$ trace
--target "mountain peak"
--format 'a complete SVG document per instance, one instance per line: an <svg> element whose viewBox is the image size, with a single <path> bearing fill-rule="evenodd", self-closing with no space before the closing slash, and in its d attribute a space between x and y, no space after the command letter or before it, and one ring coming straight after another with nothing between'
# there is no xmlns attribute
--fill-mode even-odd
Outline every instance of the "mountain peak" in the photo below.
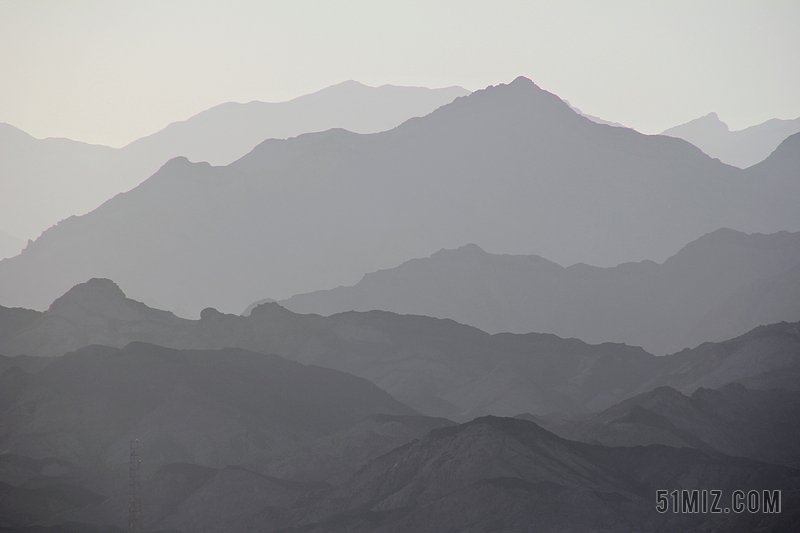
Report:
<svg viewBox="0 0 800 533"><path fill-rule="evenodd" d="M174 317L171 313L149 308L143 303L129 299L116 283L110 279L100 278L93 278L88 281L74 286L62 296L55 300L47 311L45 315L66 317L73 321L82 322L89 316L101 316L105 319L126 320L138 320L149 313L165 314Z"/></svg>
<svg viewBox="0 0 800 533"><path fill-rule="evenodd" d="M692 120L688 122L668 129L662 132L662 135L672 136L682 138L690 142L694 141L694 136L702 134L715 134L719 135L724 134L730 131L728 125L720 119L716 112L711 112L704 116Z"/></svg>
<svg viewBox="0 0 800 533"><path fill-rule="evenodd" d="M98 300L109 301L125 301L126 295L114 281L104 278L92 278L86 282L74 286L62 296L53 302L48 311L51 312L60 308L69 303L79 303L84 304L89 302Z"/></svg>
<svg viewBox="0 0 800 533"><path fill-rule="evenodd" d="M519 76L513 80L510 85L526 85L538 87L532 80L524 76Z"/></svg>

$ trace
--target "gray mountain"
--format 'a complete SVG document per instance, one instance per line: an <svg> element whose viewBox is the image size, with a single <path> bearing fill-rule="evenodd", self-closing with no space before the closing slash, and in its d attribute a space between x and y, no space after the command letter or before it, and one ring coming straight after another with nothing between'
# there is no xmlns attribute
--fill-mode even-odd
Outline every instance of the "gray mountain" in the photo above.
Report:
<svg viewBox="0 0 800 533"><path fill-rule="evenodd" d="M330 485L326 481L343 482L368 461L440 427L454 425L448 420L422 417L365 380L333 370L304 366L278 357L235 349L210 351L174 350L143 343L131 343L122 350L94 345L56 358L11 357L0 375L0 473L0 528L69 523L126 525L128 496L127 452L130 439L139 438L143 503L147 530L228 530L240 518L258 514L263 527L266 509L287 507ZM94 530L77 526L76 532Z"/></svg>
<svg viewBox="0 0 800 533"><path fill-rule="evenodd" d="M616 342L638 345L659 356L708 341L722 341L745 333L761 324L800 320L800 297L792 299L791 295L800 291L800 280L789 273L800 266L800 233L746 234L723 228L690 243L660 265L650 261L624 264L608 269L579 264L565 268L537 256L491 255L475 245L440 251L427 258L408 261L397 267L368 274L354 286L297 295L279 303L294 312L326 315L347 311L385 310L403 314L418 314L456 320L491 333L537 331L578 338L591 343ZM732 300L734 294L755 282L761 283Z"/></svg>
<svg viewBox="0 0 800 533"><path fill-rule="evenodd" d="M170 463L143 477L142 498L147 530L228 532L232 531L332 532L469 531L478 532L579 531L796 531L800 471L709 451L661 446L610 447L567 441L526 420L486 417L457 426L436 429L369 462L340 487L294 482L258 474L240 467L211 468L187 463ZM45 525L71 519L59 529L6 529L2 531L51 531L56 532L113 531L114 524L124 527L126 496L123 486L102 495L89 491L70 463L54 460L35 460L4 453L0 466L12 462L19 487L13 486L6 492L15 496L9 517ZM669 512L660 514L654 510L656 489L671 490L722 490L721 509L730 508L734 489L781 491L781 514L738 514L732 522L727 514ZM70 504L53 505L54 496L69 496ZM19 517L20 504L26 504L31 515ZM74 528L76 524L112 524ZM52 474L61 471L61 480Z"/></svg>
<svg viewBox="0 0 800 533"><path fill-rule="evenodd" d="M800 321L800 264L783 273L753 282L739 289L704 315L688 333L686 344L690 346L706 341L720 341L733 336L757 324L766 324L781 321L793 322Z"/></svg>
<svg viewBox="0 0 800 533"><path fill-rule="evenodd" d="M154 158L162 164L180 154L192 161L205 161L214 166L226 165L242 157L266 139L285 139L307 133L339 128L356 133L365 134L389 130L413 117L423 116L459 97L468 95L470 91L456 86L439 89L385 85L378 87L372 87L350 80L286 102L270 103L255 101L244 104L231 102L219 105L183 121L172 123L163 130L132 142L123 149L128 153Z"/></svg>
<svg viewBox="0 0 800 533"><path fill-rule="evenodd" d="M118 287L108 280L92 280L71 290L26 326L10 331L0 342L0 353L58 356L70 349L98 342L120 348L133 341L154 342L176 349L215 349L234 347L264 353L273 353L295 361L332 368L365 378L427 416L442 416L461 421L485 414L512 416L522 412L544 415L552 412L575 413L599 412L625 399L666 384L688 394L701 387L716 388L731 382L741 382L752 388L795 388L792 384L800 374L800 336L797 323L782 323L758 328L742 336L720 343L710 343L659 358L637 347L610 343L591 345L576 339L563 339L551 334L491 334L448 320L378 311L341 313L327 317L292 313L276 303L260 305L248 317L220 313L212 308L205 309L197 321L181 319L125 297Z"/></svg>
<svg viewBox="0 0 800 533"><path fill-rule="evenodd" d="M661 387L626 400L604 411L582 419L546 418L520 415L536 422L564 438L609 446L638 446L656 444L721 451L727 455L738 456L795 467L800 466L800 453L797 446L800 433L800 390L789 391L781 389L763 390L750 390L738 383L732 383L717 389L700 388L687 396L670 387Z"/></svg>
<svg viewBox="0 0 800 533"><path fill-rule="evenodd" d="M800 471L707 451L654 446L629 448L592 445L564 440L526 420L484 417L456 427L434 430L427 436L372 461L343 485L324 497L313 509L299 509L294 516L305 526L285 530L296 532L386 532L413 531L421 533L447 531L495 532L572 531L796 531L798 511L784 503L787 515L739 515L731 525L726 514L654 512L656 490L720 490L724 495L724 506L730 508L730 493L744 485L755 490L780 487L787 500L794 500L800 483Z"/></svg>
<svg viewBox="0 0 800 533"><path fill-rule="evenodd" d="M774 119L737 131L731 131L726 123L722 122L716 113L712 112L707 115L678 126L667 129L661 134L683 139L693 144L710 156L719 159L723 162L741 168L747 168L764 160L777 148L784 139L800 131L800 118L789 120Z"/></svg>
<svg viewBox="0 0 800 533"><path fill-rule="evenodd" d="M20 248L10 250L0 258L17 255L27 239L35 239L40 233L60 220L76 214L87 213L116 194L133 188L158 167L159 163L131 161L121 156L120 151L110 147L93 145L66 139L51 138L39 140L8 124L0 122L0 228L24 240Z"/></svg>
<svg viewBox="0 0 800 533"><path fill-rule="evenodd" d="M170 462L183 461L216 468L238 464L260 470L324 436L352 426L372 414L413 415L417 413L363 379L330 369L302 365L274 356L237 349L202 351L179 351L144 343L131 343L122 350L94 345L51 360L47 365L32 374L15 365L5 370L0 378L1 406L0 429L2 450L37 459L52 457L92 469L117 469L125 467L129 441L141 438L141 452L149 457L144 474Z"/></svg>
<svg viewBox="0 0 800 533"><path fill-rule="evenodd" d="M800 231L800 212L792 207L800 201L799 165L776 165L764 176L716 162L685 141L597 124L573 112L564 102L522 77L509 84L478 91L386 132L363 136L340 130L264 142L245 157L224 168L174 158L135 190L115 197L88 215L68 219L46 232L17 257L0 262L0 304L42 308L74 285L92 277L108 277L124 284L132 297L194 314L208 304L224 311L241 311L258 296L280 298L317 289L355 283L363 273L393 266L405 260L473 242L487 250L520 253L539 247L543 254L564 265L580 261L603 265L648 258L662 262L689 241L723 226L750 232ZM797 140L787 148L790 162L798 157Z"/></svg>
<svg viewBox="0 0 800 533"><path fill-rule="evenodd" d="M232 102L219 105L183 121L172 123L162 130L119 149L88 144L67 139L36 139L9 124L0 125L0 227L13 234L34 239L44 230L69 216L87 213L115 195L134 188L155 172L169 159L180 156L217 165L225 165L243 156L265 139L294 137L303 133L326 130L337 127L360 133L371 133L391 129L411 117L422 116L468 92L460 87L437 89L392 86L368 87L355 81L349 81L282 103L253 102L242 104ZM16 255L23 245L0 257Z"/></svg>

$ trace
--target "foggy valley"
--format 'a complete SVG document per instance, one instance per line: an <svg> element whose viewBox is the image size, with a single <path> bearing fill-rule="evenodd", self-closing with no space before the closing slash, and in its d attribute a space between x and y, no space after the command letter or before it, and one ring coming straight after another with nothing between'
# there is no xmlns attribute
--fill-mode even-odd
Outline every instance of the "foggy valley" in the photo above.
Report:
<svg viewBox="0 0 800 533"><path fill-rule="evenodd" d="M640 59L630 42L617 46L598 15L626 26L625 40L640 34L609 7L587 6L582 14L536 1L543 14L605 36L597 50L626 49L623 68L610 58L602 77L552 34L555 70L511 42L538 43L530 6L489 8L478 1L453 13L432 2L428 16L451 49L406 36L417 11L361 6L347 15L314 1L312 10L236 1L241 13L204 1L193 7L51 5L34 14L23 3L8 2L0 28L47 27L83 28L96 46L87 14L114 22L103 38L128 69L137 57L164 80L147 89L133 83L127 121L106 142L31 133L0 105L0 533L230 533L761 532L800 532L800 119L755 110L771 98L717 91L701 105L674 90L674 101L622 74ZM87 88L94 72L111 83L117 71L88 62L73 75ZM119 43L141 43L127 27L152 30L154 44L123 53ZM88 118L113 122L99 95L114 92L100 83ZM204 51L200 78L173 61ZM38 76L59 70L45 54L32 60ZM713 77L686 59L686 78ZM326 33L327 18L360 33ZM486 58L461 39L471 27L470 39L487 46ZM141 109L150 106L162 126L149 128ZM698 20L716 20L717 10L696 6ZM136 19L137 10L164 15L164 21ZM275 93L244 90L264 83L269 75ZM192 19L163 45L179 17ZM607 114L603 98L631 111ZM676 54L647 44L649 58ZM402 52L375 45L401 38ZM19 75L14 87L45 86ZM448 65L483 73L456 77ZM359 81L340 73L375 72ZM76 42L58 33L47 44ZM367 31L361 19L384 21ZM655 76L640 64L635 76ZM21 110L28 100L14 88Z"/></svg>

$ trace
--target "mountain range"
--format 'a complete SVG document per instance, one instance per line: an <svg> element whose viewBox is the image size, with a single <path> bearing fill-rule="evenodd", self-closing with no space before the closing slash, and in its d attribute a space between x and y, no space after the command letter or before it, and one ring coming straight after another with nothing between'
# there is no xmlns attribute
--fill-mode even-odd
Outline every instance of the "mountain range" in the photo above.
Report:
<svg viewBox="0 0 800 533"><path fill-rule="evenodd" d="M713 160L685 141L663 136L645 136L628 129L597 124L571 110L566 103L522 77L511 83L480 90L389 131L364 136L337 129L284 140L268 140L228 167L215 167L181 158L171 160L140 186L111 200L87 215L66 219L33 242L20 255L0 262L0 304L42 309L70 287L92 277L108 277L122 283L134 298L193 316L208 304L224 311L240 311L258 296L277 298L357 282L362 274L472 242L491 252L537 253L561 264L583 262L601 266L648 259L663 261L691 240L723 226L746 232L800 231L799 134L789 138L767 160L744 171Z"/></svg>
<svg viewBox="0 0 800 533"><path fill-rule="evenodd" d="M248 316L226 315L208 307L195 322L129 299L111 280L93 279L68 291L44 312L0 307L0 354L0 361L0 531L18 533L35 531L116 533L124 529L128 499L128 451L131 439L139 438L140 476L145 525L148 531L474 531L591 530L614 531L795 531L799 520L800 474L796 449L800 374L800 323L764 325L737 338L661 357L621 344L594 345L549 334L491 334L447 320L377 311L340 313L329 317L295 314L274 303L259 304ZM655 490L721 490L726 507L734 490L781 491L781 514L656 513ZM417 414L451 413L463 423ZM516 418L475 415L525 413Z"/></svg>
<svg viewBox="0 0 800 533"><path fill-rule="evenodd" d="M688 244L662 264L647 261L602 268L579 264L565 268L538 256L493 255L472 244L453 250L441 250L427 258L410 260L394 268L368 274L355 285L293 296L279 303L294 312L326 315L353 310L357 311L380 310L453 319L491 333L535 331L553 333L562 337L575 337L590 343L617 342L641 346L658 356L709 341L720 341L740 335L762 324L800 320L800 233L746 234L722 228Z"/></svg>
<svg viewBox="0 0 800 533"><path fill-rule="evenodd" d="M758 163L737 169L678 137L644 134L588 116L524 78L467 95L463 89L370 88L351 81L283 104L224 104L118 150L59 139L36 140L0 123L0 199L38 188L47 211L112 197L88 214L64 218L0 267L0 533L123 533L135 495L141 496L143 530L165 533L526 532L800 532L800 133L786 136ZM720 491L719 512L678 507L699 492ZM771 135L774 125L738 137L742 154ZM761 505L744 513L732 508L737 489ZM116 194L126 178L132 190Z"/></svg>
<svg viewBox="0 0 800 533"><path fill-rule="evenodd" d="M667 129L661 134L683 139L693 144L710 156L728 164L741 168L748 168L766 159L787 137L800 132L800 118L789 120L774 119L737 131L731 131L726 123L720 120L717 114L713 112L707 115L678 126Z"/></svg>
<svg viewBox="0 0 800 533"><path fill-rule="evenodd" d="M529 419L564 438L609 446L645 446L655 444L720 451L729 455L743 457L795 467L800 466L800 454L797 447L797 437L800 433L800 389L796 381L791 390L781 389L759 390L749 389L739 383L730 383L717 389L699 388L690 395L685 395L670 387L664 386L628 399L599 413L581 417L538 417L524 414L517 417Z"/></svg>
<svg viewBox="0 0 800 533"><path fill-rule="evenodd" d="M625 399L661 386L669 386L688 394L701 387L714 388L736 381L761 390L776 387L788 388L800 369L800 336L797 323L782 323L759 327L739 337L719 343L708 343L659 358L637 347L611 343L595 345L550 334L492 334L449 320L379 311L339 313L328 317L292 313L275 303L258 305L248 316L227 315L207 307L199 320L185 320L125 297L124 293L110 280L95 279L72 288L43 313L5 308L4 315L15 317L16 327L7 329L0 340L0 353L10 355L55 356L96 344L121 348L137 340L177 349L218 349L232 347L276 355L298 362L335 369L367 379L420 413L463 421L486 414L512 416L527 412L537 415L555 413L576 414L601 411Z"/></svg>
<svg viewBox="0 0 800 533"><path fill-rule="evenodd" d="M369 87L354 81L348 81L311 94L280 103L251 102L244 104L231 102L219 105L183 121L173 123L161 130L118 149L59 138L37 139L8 124L0 123L0 223L0 229L18 238L33 239L60 220L89 212L117 194L134 188L155 172L168 160L182 155L193 161L206 161L214 165L225 165L241 157L265 139L294 137L303 133L326 130L337 127L360 133L369 133L387 130L412 117L421 116L469 92L459 87L436 89L391 86ZM0 258L15 255L24 247L24 241L18 248L14 246ZM4 250L0 239L0 253Z"/></svg>

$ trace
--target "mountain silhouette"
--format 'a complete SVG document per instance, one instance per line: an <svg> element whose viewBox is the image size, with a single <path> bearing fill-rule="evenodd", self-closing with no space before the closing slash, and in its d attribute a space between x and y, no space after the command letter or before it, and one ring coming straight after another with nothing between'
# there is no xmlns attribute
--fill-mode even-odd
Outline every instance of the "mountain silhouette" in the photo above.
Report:
<svg viewBox="0 0 800 533"><path fill-rule="evenodd" d="M688 396L670 387L661 387L626 400L601 412L582 419L572 420L520 416L543 424L548 429L565 438L610 446L638 446L656 444L703 449L713 449L727 454L795 467L800 463L800 454L797 449L797 436L800 430L800 391L775 389L769 390L750 390L738 383L730 383L718 389L700 388Z"/></svg>
<svg viewBox="0 0 800 533"><path fill-rule="evenodd" d="M405 260L473 242L487 250L518 254L538 247L543 255L563 265L581 261L600 266L645 259L663 261L686 243L722 226L755 233L800 229L798 210L774 208L800 199L796 168L776 164L771 173L754 175L712 160L686 141L597 124L573 112L561 99L521 77L514 82L478 91L391 130L366 136L335 129L285 140L268 140L226 168L174 158L133 191L116 196L88 215L67 219L47 231L18 256L0 262L0 304L42 309L72 286L92 277L109 277L124 285L132 297L174 310L181 308L195 316L206 305L237 313L258 297L285 298L297 293L355 283L364 273L394 266Z"/></svg>
<svg viewBox="0 0 800 533"><path fill-rule="evenodd" d="M107 280L92 280L71 290L46 311L8 329L0 340L0 354L11 355L60 356L66 352L99 343L120 349L134 341L156 343L174 349L219 349L231 347L280 356L301 363L330 368L363 377L426 416L442 416L460 421L487 414L511 416L526 412L541 416L551 413L579 414L601 411L625 399L661 386L670 386L688 395L700 387L716 388L735 381L755 389L794 388L792 383L800 374L800 337L797 322L762 326L736 338L661 357L657 357L638 347L609 343L594 345L549 334L492 334L449 320L379 311L340 313L329 317L296 314L275 303L258 305L247 317L205 309L200 320L186 320L126 298L115 284Z"/></svg>
<svg viewBox="0 0 800 533"><path fill-rule="evenodd" d="M749 235L723 228L691 242L661 265L648 261L603 268L580 264L565 268L540 257L489 254L474 244L451 250L440 250L428 258L410 260L395 268L371 273L353 286L296 295L279 303L295 312L327 315L351 310L366 311L374 309L452 319L492 333L537 331L578 338L591 343L618 342L641 346L659 356L708 341L722 341L742 334L762 324L800 320L788 287L800 288L789 280L779 282L781 289L753 289L760 294L763 313L751 313L753 290L734 301L725 301L744 287L800 267L800 233L782 232L770 235Z"/></svg>
<svg viewBox="0 0 800 533"><path fill-rule="evenodd" d="M251 102L244 104L231 102L219 105L135 141L120 149L57 138L37 139L8 124L0 123L0 221L0 228L14 235L34 239L43 231L66 217L87 213L114 196L137 186L155 172L169 159L180 156L217 165L227 164L241 157L265 139L293 137L305 133L338 127L361 133L369 133L387 130L412 117L421 116L469 92L459 87L436 89L391 86L369 87L354 81L347 81L311 94L280 103ZM21 244L0 257L16 255L25 243Z"/></svg>
<svg viewBox="0 0 800 533"><path fill-rule="evenodd" d="M764 160L788 137L800 131L800 118L789 120L774 119L737 131L731 131L726 123L721 121L716 113L712 112L707 115L678 126L667 129L661 134L683 139L693 144L710 156L718 159L725 163L741 168L747 168Z"/></svg>
<svg viewBox="0 0 800 533"><path fill-rule="evenodd" d="M375 460L327 496L313 509L304 510L300 531L316 532L469 531L737 531L736 526L725 525L723 516L711 514L656 513L653 509L656 490L663 486L702 490L721 490L727 494L743 483L759 487L775 484L790 493L798 484L797 470L726 456L715 452L655 446L629 448L600 446L563 440L527 420L485 417L451 428L443 428ZM752 530L780 531L796 520L795 516L757 515L738 521L738 528L744 523Z"/></svg>
<svg viewBox="0 0 800 533"><path fill-rule="evenodd" d="M33 374L12 366L3 373L3 417L0 421L5 451L35 458L55 457L88 468L121 468L127 455L130 439L142 438L142 452L150 455L149 470L174 461L186 461L214 468L238 463L260 469L320 437L347 428L371 414L408 415L418 414L364 379L330 369L302 365L282 358L238 349L180 351L134 341L121 350L104 346L90 346L57 358ZM32 410L25 407L33 402L39 407Z"/></svg>

